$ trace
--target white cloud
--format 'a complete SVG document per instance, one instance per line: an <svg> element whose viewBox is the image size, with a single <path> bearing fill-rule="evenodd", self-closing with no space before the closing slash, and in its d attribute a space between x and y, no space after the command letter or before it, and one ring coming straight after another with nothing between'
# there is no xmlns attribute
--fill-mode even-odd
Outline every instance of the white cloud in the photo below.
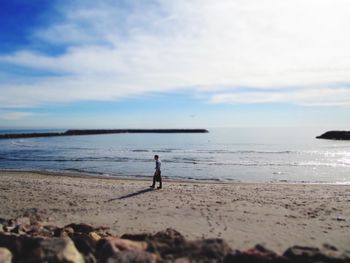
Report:
<svg viewBox="0 0 350 263"><path fill-rule="evenodd" d="M5 120L11 121L15 120L19 120L33 115L33 113L29 112L0 112L0 119Z"/></svg>
<svg viewBox="0 0 350 263"><path fill-rule="evenodd" d="M0 57L0 61L40 69L50 70L67 74L61 77L41 78L32 83L20 85L0 84L2 94L0 101L3 105L12 106L34 105L41 103L89 100L119 99L128 96L150 92L164 92L177 89L195 88L197 92L210 92L219 93L211 98L211 102L220 103L234 103L279 102L316 105L330 105L349 104L349 89L342 87L335 87L335 83L350 83L350 37L348 33L350 2L346 0L226 0L216 1L212 0L172 1L160 0L150 5L135 3L123 8L110 4L114 1L79 1L73 6L61 6L60 10L65 17L63 21L35 33L35 37L53 43L60 43L70 46L65 54L58 56L49 56L24 50L10 55ZM236 92L236 87L253 87L262 90L244 95ZM265 92L266 87L276 90L273 92ZM298 87L296 91L289 87Z"/></svg>
<svg viewBox="0 0 350 263"><path fill-rule="evenodd" d="M246 103L292 103L305 106L350 106L350 89L346 88L326 88L302 89L291 89L287 91L258 91L250 92L224 93L216 94L211 96L209 101L214 104L227 103L227 104Z"/></svg>

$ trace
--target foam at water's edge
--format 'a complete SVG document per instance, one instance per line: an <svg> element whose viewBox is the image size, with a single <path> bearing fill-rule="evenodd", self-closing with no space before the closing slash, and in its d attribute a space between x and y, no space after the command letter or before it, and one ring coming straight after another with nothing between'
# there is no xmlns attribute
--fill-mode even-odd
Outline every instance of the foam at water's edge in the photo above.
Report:
<svg viewBox="0 0 350 263"><path fill-rule="evenodd" d="M54 176L68 176L91 177L106 178L113 179L142 180L151 180L152 176L136 175L126 175L110 174L106 173L75 169L59 170L52 170L54 169L47 170L25 169L0 169L0 174L1 172L28 173L33 173L44 174ZM303 180L299 181L293 180L263 180L259 181L245 180L230 179L208 178L179 177L163 176L164 180L172 181L185 182L193 182L222 183L253 183L261 184L259 183L284 184L304 184L337 185L350 185L350 181L346 181L342 182L338 181L333 182L319 181L309 181Z"/></svg>

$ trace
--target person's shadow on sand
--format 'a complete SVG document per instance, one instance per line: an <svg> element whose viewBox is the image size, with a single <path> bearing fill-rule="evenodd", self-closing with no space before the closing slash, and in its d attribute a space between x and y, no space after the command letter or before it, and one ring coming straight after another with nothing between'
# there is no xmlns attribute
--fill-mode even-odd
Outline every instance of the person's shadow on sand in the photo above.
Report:
<svg viewBox="0 0 350 263"><path fill-rule="evenodd" d="M154 191L154 189L150 188L145 188L147 189L140 190L136 192L132 193L116 198L113 198L106 201L109 202L116 200L120 200L132 197L139 195L144 194L151 191Z"/></svg>

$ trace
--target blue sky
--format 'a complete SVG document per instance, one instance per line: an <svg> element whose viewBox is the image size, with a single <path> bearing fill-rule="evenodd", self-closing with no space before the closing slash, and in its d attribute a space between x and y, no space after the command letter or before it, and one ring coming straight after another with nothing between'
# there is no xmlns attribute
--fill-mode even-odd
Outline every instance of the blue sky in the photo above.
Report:
<svg viewBox="0 0 350 263"><path fill-rule="evenodd" d="M88 0L34 0L0 1L0 128L95 128L246 127L266 126L271 127L318 127L326 129L349 129L350 101L350 39L348 32L350 3L346 0L267 0L263 2L256 0L202 0L184 1L156 0L152 1Z"/></svg>

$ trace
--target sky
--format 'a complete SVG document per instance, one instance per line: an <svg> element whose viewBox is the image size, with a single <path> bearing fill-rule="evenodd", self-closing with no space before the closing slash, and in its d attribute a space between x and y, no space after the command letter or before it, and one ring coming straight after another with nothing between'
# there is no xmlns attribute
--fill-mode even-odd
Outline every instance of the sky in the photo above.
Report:
<svg viewBox="0 0 350 263"><path fill-rule="evenodd" d="M350 1L342 0L158 0L0 0L0 128L50 128L54 129L77 128L200 128L225 127L318 127L325 129L350 129L350 15Z"/></svg>

